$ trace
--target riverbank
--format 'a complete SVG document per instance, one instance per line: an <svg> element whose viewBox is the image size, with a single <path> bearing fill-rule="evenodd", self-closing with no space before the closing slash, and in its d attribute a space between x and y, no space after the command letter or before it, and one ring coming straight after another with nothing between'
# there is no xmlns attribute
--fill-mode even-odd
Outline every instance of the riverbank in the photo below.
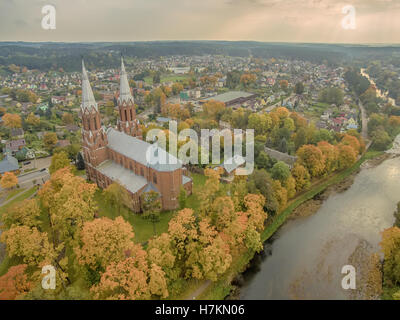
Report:
<svg viewBox="0 0 400 320"><path fill-rule="evenodd" d="M296 208L320 194L328 188L335 185L339 188L344 188L347 184L347 189L351 184L351 180L346 181L350 176L357 173L364 162L382 155L382 152L368 151L351 167L328 178L313 185L311 189L304 193L299 195L288 204L287 208L274 218L270 220L262 234L262 241L265 242L286 222ZM245 271L256 253L245 250L232 265L226 274L218 281L210 284L201 295L196 298L200 299L223 299L228 296L234 287L231 282Z"/></svg>

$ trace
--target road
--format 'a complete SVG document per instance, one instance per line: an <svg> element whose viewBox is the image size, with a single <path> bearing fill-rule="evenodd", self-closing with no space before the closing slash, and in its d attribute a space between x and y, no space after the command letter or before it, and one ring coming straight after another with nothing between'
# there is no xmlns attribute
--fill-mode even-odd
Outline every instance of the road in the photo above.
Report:
<svg viewBox="0 0 400 320"><path fill-rule="evenodd" d="M265 112L269 112L273 110L273 109L282 105L281 101L278 101L278 102L261 110L261 111L258 112L260 113ZM290 96L284 99L283 98L283 102L285 102L292 98L294 96L293 92Z"/></svg>
<svg viewBox="0 0 400 320"><path fill-rule="evenodd" d="M18 182L21 188L22 187L29 187L34 185L35 184L41 184L48 180L50 178L50 174L46 171L37 171L29 173L28 173L18 177Z"/></svg>
<svg viewBox="0 0 400 320"><path fill-rule="evenodd" d="M361 113L362 127L362 131L361 133L364 140L367 141L368 139L368 120L367 113L361 101L359 101L359 105Z"/></svg>

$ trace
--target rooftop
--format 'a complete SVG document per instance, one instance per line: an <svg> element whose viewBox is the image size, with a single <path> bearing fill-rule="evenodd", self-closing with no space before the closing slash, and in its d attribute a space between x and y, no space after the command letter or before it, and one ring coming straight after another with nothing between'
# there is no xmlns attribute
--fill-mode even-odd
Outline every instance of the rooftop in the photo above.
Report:
<svg viewBox="0 0 400 320"><path fill-rule="evenodd" d="M178 159L163 149L157 146L157 144L152 144L118 131L112 128L107 129L108 145L109 148L123 155L148 167L150 167L158 171L162 171L166 172L170 171L174 171L182 167L182 162Z"/></svg>
<svg viewBox="0 0 400 320"><path fill-rule="evenodd" d="M228 92L221 94L205 99L206 101L213 100L226 103L233 100L240 98L247 98L255 95L252 93L245 92L241 91L231 91L229 92Z"/></svg>

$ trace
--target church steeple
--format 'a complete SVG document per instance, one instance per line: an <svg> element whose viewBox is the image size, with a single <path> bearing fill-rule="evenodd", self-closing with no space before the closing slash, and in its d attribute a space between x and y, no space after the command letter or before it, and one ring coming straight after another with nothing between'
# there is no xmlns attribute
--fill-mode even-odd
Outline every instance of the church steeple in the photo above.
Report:
<svg viewBox="0 0 400 320"><path fill-rule="evenodd" d="M118 101L119 119L117 123L118 130L127 134L135 137L142 138L142 134L140 129L138 120L136 118L136 114L133 95L132 96L124 63L122 56L121 59L120 85L120 91Z"/></svg>
<svg viewBox="0 0 400 320"><path fill-rule="evenodd" d="M85 66L83 59L82 61L82 102L81 109L83 113L86 110L90 112L94 109L94 111L98 111L98 107L96 102L94 96L89 80L87 72Z"/></svg>
<svg viewBox="0 0 400 320"><path fill-rule="evenodd" d="M88 75L83 60L82 62L82 102L81 106L82 128L82 141L83 153L88 175L90 179L95 172L90 168L98 166L102 162L106 160L107 156L105 147L108 141L107 136L101 125L100 113L90 84Z"/></svg>

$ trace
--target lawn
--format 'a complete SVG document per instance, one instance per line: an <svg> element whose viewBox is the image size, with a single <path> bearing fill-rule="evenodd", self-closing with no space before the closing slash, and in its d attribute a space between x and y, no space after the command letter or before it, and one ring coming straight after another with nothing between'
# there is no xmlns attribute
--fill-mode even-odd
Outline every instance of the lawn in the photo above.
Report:
<svg viewBox="0 0 400 320"><path fill-rule="evenodd" d="M6 201L10 199L20 193L26 189L17 188L15 189L14 189L8 192L5 200Z"/></svg>
<svg viewBox="0 0 400 320"><path fill-rule="evenodd" d="M143 218L141 214L137 214L126 208L121 208L119 213L117 208L114 208L106 204L105 203L100 190L98 190L95 195L95 198L98 204L99 210L99 215L113 219L119 216L121 216L132 225L135 235L134 241L137 243L145 243L149 239L154 236L153 225L151 221L147 219ZM172 217L175 212L173 211L168 211L160 213L160 219L155 225L156 235L160 235L168 230L168 223Z"/></svg>
<svg viewBox="0 0 400 320"><path fill-rule="evenodd" d="M165 82L172 82L183 81L190 78L189 77L188 75L184 75L166 74L168 75L163 75L161 76L161 80L160 82L161 84ZM153 83L153 78L150 76L146 77L145 76L144 81L147 83L145 84L152 85Z"/></svg>
<svg viewBox="0 0 400 320"><path fill-rule="evenodd" d="M192 172L191 177L193 181L193 191L192 195L189 196L186 201L186 207L191 208L196 211L199 207L200 206L200 202L197 195L204 185L207 179L207 177L201 174L197 174L193 173Z"/></svg>
<svg viewBox="0 0 400 320"><path fill-rule="evenodd" d="M1 207L0 208L0 216L6 210L15 204L26 199L30 197L37 191L37 187L33 187L33 188L26 190L24 190L21 194L11 201L5 205Z"/></svg>

